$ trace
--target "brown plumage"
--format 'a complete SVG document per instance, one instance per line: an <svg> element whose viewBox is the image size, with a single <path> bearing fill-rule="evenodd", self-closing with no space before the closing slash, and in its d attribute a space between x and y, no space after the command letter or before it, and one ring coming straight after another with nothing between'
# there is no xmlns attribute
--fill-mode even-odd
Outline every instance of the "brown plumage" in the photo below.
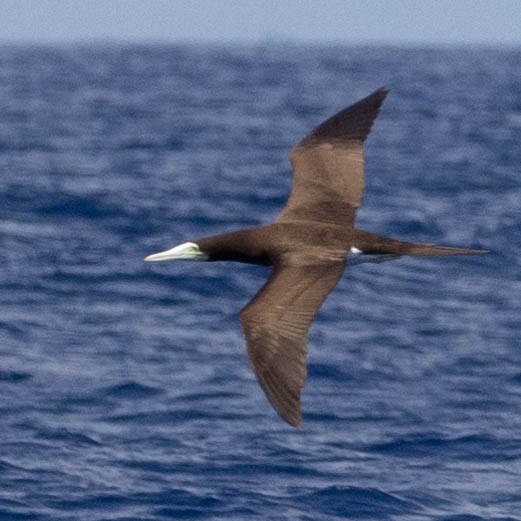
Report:
<svg viewBox="0 0 521 521"><path fill-rule="evenodd" d="M171 259L198 260L227 260L272 266L272 272L267 282L239 315L246 338L249 358L259 382L271 404L282 418L295 427L302 425L300 395L307 375L307 337L310 326L322 303L342 276L346 265L351 262L377 262L403 256L451 255L481 253L485 251L405 242L354 229L355 210L361 205L364 187L363 145L388 91L382 88L319 125L292 150L293 182L291 193L286 205L273 224L197 240L148 257L150 261Z"/></svg>

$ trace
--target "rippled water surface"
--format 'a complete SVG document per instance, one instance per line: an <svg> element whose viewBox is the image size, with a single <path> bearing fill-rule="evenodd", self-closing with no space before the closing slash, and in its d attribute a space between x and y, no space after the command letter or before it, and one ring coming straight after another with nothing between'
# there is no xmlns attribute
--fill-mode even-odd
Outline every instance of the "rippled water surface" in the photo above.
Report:
<svg viewBox="0 0 521 521"><path fill-rule="evenodd" d="M472 521L521 519L521 273L521 52L507 50L273 47L0 47L0 520L55 520L278 519L316 521L342 519ZM284 203L291 183L287 151L315 124L383 84L392 89L367 144L367 193L356 224L362 228L403 239L491 249L487 256L441 259L403 259L382 265L358 266L348 270L311 329L309 376L303 399L304 430L294 430L280 420L268 405L248 365L237 314L268 276L264 268L216 263L145 264L142 257L186 240L271 221Z"/></svg>

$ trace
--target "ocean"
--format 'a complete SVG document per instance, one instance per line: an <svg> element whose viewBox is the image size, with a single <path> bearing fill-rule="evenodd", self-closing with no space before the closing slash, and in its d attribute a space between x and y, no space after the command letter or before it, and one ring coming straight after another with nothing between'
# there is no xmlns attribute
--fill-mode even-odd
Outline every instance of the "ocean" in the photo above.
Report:
<svg viewBox="0 0 521 521"><path fill-rule="evenodd" d="M0 520L62 521L208 519L463 521L521 521L521 53L520 49L308 46L270 43L255 45L142 45L0 46ZM400 239L491 250L486 256L402 259L380 265L351 266L316 318L309 337L309 377L303 396L303 430L292 429L270 408L249 366L237 314L267 279L267 268L223 263L144 263L144 256L189 240L272 221L286 201L291 183L288 151L318 123L385 84L391 90L366 145L366 195L356 221L359 228Z"/></svg>

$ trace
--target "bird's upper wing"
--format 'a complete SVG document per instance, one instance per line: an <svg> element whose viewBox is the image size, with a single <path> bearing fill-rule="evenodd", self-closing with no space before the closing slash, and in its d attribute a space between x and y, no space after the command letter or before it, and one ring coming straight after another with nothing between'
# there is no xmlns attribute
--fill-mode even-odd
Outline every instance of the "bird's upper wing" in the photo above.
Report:
<svg viewBox="0 0 521 521"><path fill-rule="evenodd" d="M336 285L345 268L345 262L341 261L300 265L288 265L276 266L269 279L253 299L241 312L241 323L246 337L249 357L259 382L271 404L282 418L290 424L296 427L301 425L300 392L305 383L307 371L307 334L311 324L323 301Z"/></svg>
<svg viewBox="0 0 521 521"><path fill-rule="evenodd" d="M338 113L318 126L293 149L290 156L293 169L293 183L290 196L285 207L277 220L308 220L353 226L356 210L361 204L364 187L363 143L370 131L371 127L388 92L385 88L381 88L362 100Z"/></svg>

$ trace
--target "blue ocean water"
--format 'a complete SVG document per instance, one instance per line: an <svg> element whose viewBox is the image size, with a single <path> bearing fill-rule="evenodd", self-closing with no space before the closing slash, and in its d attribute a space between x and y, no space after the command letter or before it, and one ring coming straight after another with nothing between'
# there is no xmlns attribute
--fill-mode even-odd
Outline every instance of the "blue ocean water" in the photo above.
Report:
<svg viewBox="0 0 521 521"><path fill-rule="evenodd" d="M73 520L261 519L323 521L344 519L468 521L521 519L521 180L521 50L306 47L273 44L247 47L173 46L0 47L0 513L0 520ZM405 240L488 248L488 256L404 260L350 268L323 308L310 333L309 379L303 396L304 429L296 430L283 423L268 405L248 365L237 314L263 283L268 272L260 267L213 263L145 264L143 257L190 239L271 221L285 202L290 186L288 150L318 122L384 84L392 89L367 144L365 202L358 215L358 227Z"/></svg>

